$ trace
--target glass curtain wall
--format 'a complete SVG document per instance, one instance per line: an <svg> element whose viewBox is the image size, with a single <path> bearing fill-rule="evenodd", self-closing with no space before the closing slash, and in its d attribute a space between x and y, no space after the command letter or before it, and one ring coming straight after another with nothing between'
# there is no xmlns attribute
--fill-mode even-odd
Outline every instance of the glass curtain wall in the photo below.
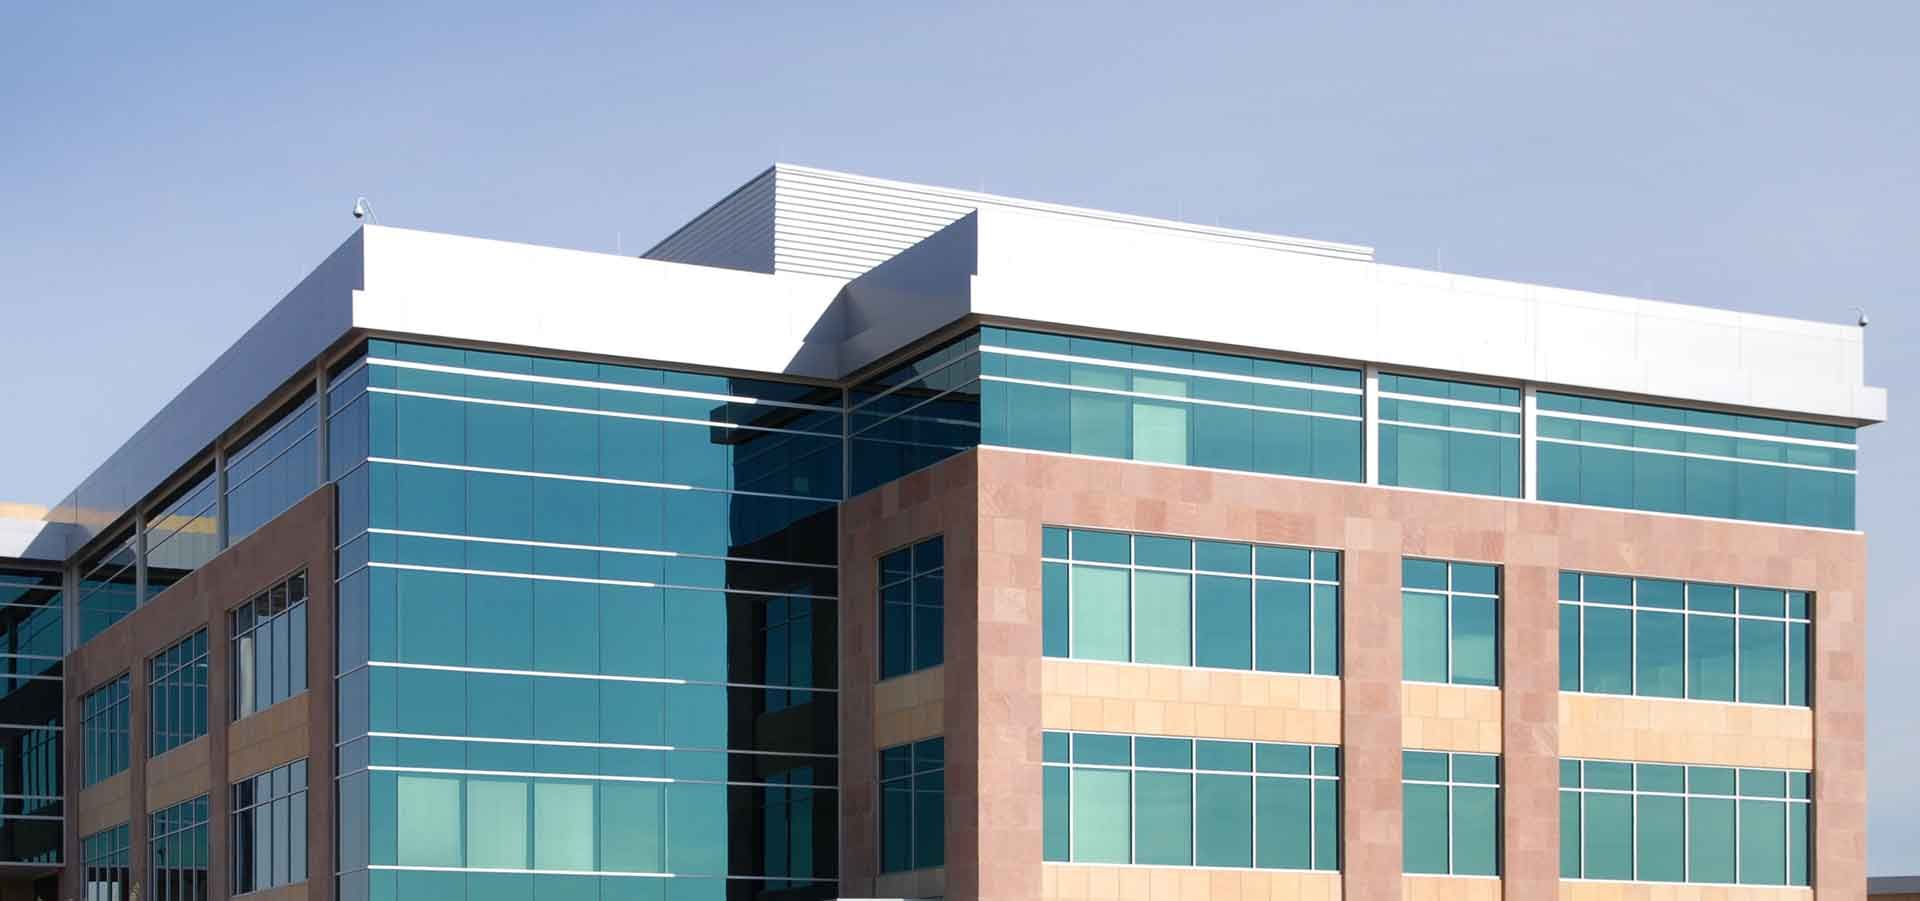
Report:
<svg viewBox="0 0 1920 901"><path fill-rule="evenodd" d="M1359 370L995 328L981 329L982 443L1076 454L1357 482L1364 478L1362 374Z"/></svg>
<svg viewBox="0 0 1920 901"><path fill-rule="evenodd" d="M64 808L62 763L63 685L63 620L61 574L52 572L0 569L0 686L0 791L0 862L61 863Z"/></svg>
<svg viewBox="0 0 1920 901"><path fill-rule="evenodd" d="M1857 442L1853 428L1542 392L1538 397L1538 494L1542 500L1842 529L1854 528Z"/></svg>
<svg viewBox="0 0 1920 901"><path fill-rule="evenodd" d="M1509 497L1522 496L1521 396L1520 389L1387 373L1378 375L1379 480L1380 484Z"/></svg>
<svg viewBox="0 0 1920 901"><path fill-rule="evenodd" d="M211 559L219 551L217 488L214 476L209 472L194 480L157 514L149 519L146 526L147 576L142 604L150 600Z"/></svg>
<svg viewBox="0 0 1920 901"><path fill-rule="evenodd" d="M342 899L543 897L834 898L837 860L837 520L843 458L841 392L816 386L375 341L364 359L335 377L328 467L340 480L340 886Z"/></svg>

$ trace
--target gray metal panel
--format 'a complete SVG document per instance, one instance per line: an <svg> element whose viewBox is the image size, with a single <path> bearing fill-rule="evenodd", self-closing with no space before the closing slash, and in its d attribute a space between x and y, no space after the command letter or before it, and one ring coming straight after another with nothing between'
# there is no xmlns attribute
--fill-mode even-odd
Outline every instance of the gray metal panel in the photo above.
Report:
<svg viewBox="0 0 1920 901"><path fill-rule="evenodd" d="M1372 260L1371 248L1163 220L966 191L887 180L777 163L644 253L645 258L765 272L790 272L851 280L976 209L1001 207L1145 227L1218 242L1343 259Z"/></svg>
<svg viewBox="0 0 1920 901"><path fill-rule="evenodd" d="M73 525L69 554L96 535L196 455L206 450L222 433L303 368L351 327L352 294L362 286L362 234L358 230L106 460L48 515L51 521Z"/></svg>
<svg viewBox="0 0 1920 901"><path fill-rule="evenodd" d="M650 259L767 273L774 272L775 218L775 170L770 168L730 194L640 256Z"/></svg>

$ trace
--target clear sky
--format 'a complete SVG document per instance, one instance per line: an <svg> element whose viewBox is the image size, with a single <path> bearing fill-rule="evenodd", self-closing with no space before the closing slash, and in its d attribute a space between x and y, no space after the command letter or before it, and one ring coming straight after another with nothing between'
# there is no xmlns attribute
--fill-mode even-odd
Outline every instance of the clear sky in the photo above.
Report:
<svg viewBox="0 0 1920 901"><path fill-rule="evenodd" d="M49 503L62 496L349 233L354 195L370 195L383 223L579 248L637 252L776 159L1086 206L1373 245L1387 262L1831 321L1871 312L1868 379L1891 390L1894 421L1864 432L1859 504L1871 541L1872 873L1920 873L1920 725L1912 688L1920 682L1919 617L1900 564L1916 539L1915 426L1901 415L1920 388L1914 249L1920 246L1920 4L1532 3L972 3L717 4L501 4L467 1L393 4L9 4L0 14L0 394L11 440L0 443L0 499Z"/></svg>

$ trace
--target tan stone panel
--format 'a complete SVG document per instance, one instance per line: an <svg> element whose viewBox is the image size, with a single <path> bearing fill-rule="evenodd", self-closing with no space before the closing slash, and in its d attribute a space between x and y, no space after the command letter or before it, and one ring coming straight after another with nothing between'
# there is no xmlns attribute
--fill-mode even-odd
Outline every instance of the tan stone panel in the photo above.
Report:
<svg viewBox="0 0 1920 901"><path fill-rule="evenodd" d="M1051 863L1042 865L1041 897L1058 901L1197 901L1208 898L1235 901L1336 901L1341 897L1341 876L1337 873L1247 869L1243 870L1144 866L1109 866Z"/></svg>
<svg viewBox="0 0 1920 901"><path fill-rule="evenodd" d="M1502 897L1502 881L1497 877L1473 877L1406 875L1402 877L1402 901L1499 901Z"/></svg>
<svg viewBox="0 0 1920 901"><path fill-rule="evenodd" d="M86 836L130 821L134 814L131 802L131 771L123 771L94 784L81 789L77 796L74 815L75 828L79 836Z"/></svg>
<svg viewBox="0 0 1920 901"><path fill-rule="evenodd" d="M248 894L244 896L250 901L308 901L311 894L309 890L310 881L301 882Z"/></svg>
<svg viewBox="0 0 1920 901"><path fill-rule="evenodd" d="M1265 673L1219 672L1147 665L1047 659L1040 664L1042 695L1041 718L1044 729L1117 732L1262 741L1339 744L1341 720L1338 680L1326 677Z"/></svg>
<svg viewBox="0 0 1920 901"><path fill-rule="evenodd" d="M308 756L310 752L311 692L300 694L232 723L228 731L228 769L232 782Z"/></svg>
<svg viewBox="0 0 1920 901"><path fill-rule="evenodd" d="M944 666L936 666L879 682L874 687L874 749L878 750L943 734L945 713L944 690Z"/></svg>
<svg viewBox="0 0 1920 901"><path fill-rule="evenodd" d="M1560 747L1562 756L1807 770L1814 766L1814 721L1811 709L1573 693L1560 695Z"/></svg>
<svg viewBox="0 0 1920 901"><path fill-rule="evenodd" d="M146 812L153 812L183 801L209 794L211 785L210 742L207 736L202 736L147 761L146 792Z"/></svg>
<svg viewBox="0 0 1920 901"><path fill-rule="evenodd" d="M1489 754L1500 754L1502 747L1502 696L1500 690L1490 688L1409 682L1402 686L1403 743L1409 748Z"/></svg>
<svg viewBox="0 0 1920 901"><path fill-rule="evenodd" d="M929 898L942 896L945 892L945 868L935 867L909 871L879 874L874 881L874 892L877 897L892 898Z"/></svg>
<svg viewBox="0 0 1920 901"><path fill-rule="evenodd" d="M1559 901L1788 901L1824 897L1807 888L1717 885L1701 885L1596 881L1561 881L1558 893Z"/></svg>

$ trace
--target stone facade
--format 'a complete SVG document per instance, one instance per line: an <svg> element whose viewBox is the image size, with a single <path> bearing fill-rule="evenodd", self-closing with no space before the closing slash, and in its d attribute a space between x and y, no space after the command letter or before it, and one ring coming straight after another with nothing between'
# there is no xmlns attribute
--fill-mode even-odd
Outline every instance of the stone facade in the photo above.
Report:
<svg viewBox="0 0 1920 901"><path fill-rule="evenodd" d="M942 696L948 751L948 851L943 891L951 899L1234 897L1680 899L1806 897L1806 890L1563 882L1558 879L1558 761L1562 754L1813 768L1818 829L1814 850L1815 897L1860 898L1865 883L1864 657L1865 539L1855 534L979 448L854 499L843 508L842 695L843 808L842 895L859 896L873 884L873 758L876 718L888 715L875 707L874 560L883 551L939 533L947 539L947 639ZM1344 752L1342 873L1331 875L1041 863L1040 730L1093 729L1207 737L1341 743ZM1338 549L1344 553L1342 677L1338 680L1041 659L1040 532L1045 524ZM1563 569L1808 589L1816 593L1813 709L1568 695L1558 692L1557 575ZM1402 876L1400 756L1409 745L1503 754L1503 875L1498 880ZM1504 568L1500 690L1408 685L1401 680L1400 565L1402 555L1500 563Z"/></svg>

